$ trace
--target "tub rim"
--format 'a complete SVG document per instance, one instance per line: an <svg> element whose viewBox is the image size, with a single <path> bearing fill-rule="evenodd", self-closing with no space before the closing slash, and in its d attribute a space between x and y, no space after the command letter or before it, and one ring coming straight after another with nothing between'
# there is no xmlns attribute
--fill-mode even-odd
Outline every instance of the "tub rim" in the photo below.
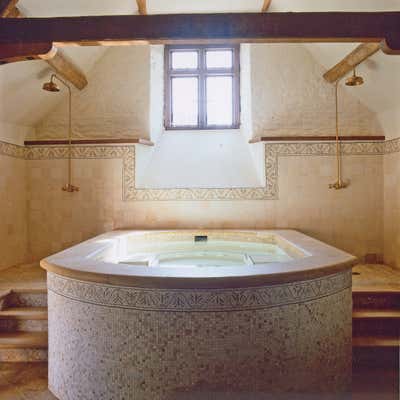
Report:
<svg viewBox="0 0 400 400"><path fill-rule="evenodd" d="M163 229L147 230L116 230L95 237L44 259L40 263L41 267L48 271L71 279L127 287L132 287L182 289L196 289L255 287L309 280L334 274L351 269L357 262L357 258L345 252L295 230L264 229L260 230L244 229ZM109 250L113 246L118 246L113 250L118 251L121 240L128 235L152 234L169 232L190 234L207 233L248 233L264 235L270 235L279 241L286 242L296 250L301 252L306 256L286 262L260 264L256 266L230 267L176 268L137 266L107 262L94 258L104 250Z"/></svg>

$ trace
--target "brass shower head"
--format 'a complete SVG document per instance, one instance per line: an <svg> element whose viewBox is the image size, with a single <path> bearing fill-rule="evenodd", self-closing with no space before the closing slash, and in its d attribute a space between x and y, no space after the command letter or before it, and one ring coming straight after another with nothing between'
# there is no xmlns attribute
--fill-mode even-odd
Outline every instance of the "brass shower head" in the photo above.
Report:
<svg viewBox="0 0 400 400"><path fill-rule="evenodd" d="M49 82L45 82L42 87L43 90L51 92L59 92L60 90L59 86L55 83L52 76L50 81Z"/></svg>
<svg viewBox="0 0 400 400"><path fill-rule="evenodd" d="M353 74L351 77L347 78L345 84L348 86L359 86L363 84L364 83L364 79L360 76L358 76L356 75L356 71L354 68L353 73Z"/></svg>

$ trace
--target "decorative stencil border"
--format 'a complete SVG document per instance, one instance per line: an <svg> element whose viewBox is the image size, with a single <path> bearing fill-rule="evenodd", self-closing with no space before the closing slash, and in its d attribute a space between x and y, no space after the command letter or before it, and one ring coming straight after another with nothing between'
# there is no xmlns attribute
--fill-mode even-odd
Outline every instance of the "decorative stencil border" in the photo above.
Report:
<svg viewBox="0 0 400 400"><path fill-rule="evenodd" d="M351 287L352 281L351 270L316 279L286 284L247 288L225 289L153 289L116 286L76 280L49 273L47 278L48 290L71 299L88 303L103 306L149 311L179 311L183 312L218 311L232 311L262 309L309 301L332 295Z"/></svg>
<svg viewBox="0 0 400 400"><path fill-rule="evenodd" d="M395 138L397 139L388 140L384 142L384 153L387 154L395 153L400 152L400 138Z"/></svg>
<svg viewBox="0 0 400 400"><path fill-rule="evenodd" d="M279 143L265 143L265 172L266 178L265 187L239 188L198 188L142 189L135 187L135 145L108 145L104 146L96 145L73 146L73 159L123 159L123 201L191 201L274 200L278 199L279 194L278 179L278 157L301 156L335 156L335 142L283 142ZM26 147L0 142L0 154L30 160L65 159L68 155L68 146L30 146ZM344 156L357 155L379 155L400 152L400 138L384 142L351 142L341 143L341 148Z"/></svg>
<svg viewBox="0 0 400 400"><path fill-rule="evenodd" d="M5 142L0 141L0 155L8 156L10 157L24 159L25 157L25 147L23 146L12 144Z"/></svg>

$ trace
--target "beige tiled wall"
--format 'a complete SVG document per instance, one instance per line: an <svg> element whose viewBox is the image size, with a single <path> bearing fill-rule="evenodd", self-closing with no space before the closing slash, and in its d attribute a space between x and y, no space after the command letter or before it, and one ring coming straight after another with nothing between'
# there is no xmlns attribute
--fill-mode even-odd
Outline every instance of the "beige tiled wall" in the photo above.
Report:
<svg viewBox="0 0 400 400"><path fill-rule="evenodd" d="M386 154L384 157L384 250L385 262L400 268L400 152Z"/></svg>
<svg viewBox="0 0 400 400"><path fill-rule="evenodd" d="M66 160L27 160L30 204L29 222L30 248L33 258L39 259L102 232L120 228L274 228L294 228L359 256L369 253L383 253L382 230L382 212L383 208L382 183L382 155L357 155L344 157L344 176L352 182L348 189L341 191L330 190L327 185L334 181L335 167L334 156L292 156L279 158L279 200L195 201L122 201L122 159L84 159L74 160L74 184L80 185L80 192L72 194L60 191L66 176Z"/></svg>
<svg viewBox="0 0 400 400"><path fill-rule="evenodd" d="M28 236L27 231L27 214L26 167L25 160L21 158L0 154L0 270L7 267L27 261Z"/></svg>

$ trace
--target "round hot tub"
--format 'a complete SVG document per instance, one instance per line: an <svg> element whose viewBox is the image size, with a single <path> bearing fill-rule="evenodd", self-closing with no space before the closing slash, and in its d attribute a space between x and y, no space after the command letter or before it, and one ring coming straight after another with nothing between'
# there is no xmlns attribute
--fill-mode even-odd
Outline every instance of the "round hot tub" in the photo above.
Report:
<svg viewBox="0 0 400 400"><path fill-rule="evenodd" d="M48 271L49 336L49 388L60 400L75 399L136 399L140 400L189 399L265 399L317 393L337 397L347 393L351 382L351 268L356 261L354 257L296 231L286 230L275 231L213 230L205 231L176 230L172 231L115 231L97 237L43 260L40 265Z"/></svg>

